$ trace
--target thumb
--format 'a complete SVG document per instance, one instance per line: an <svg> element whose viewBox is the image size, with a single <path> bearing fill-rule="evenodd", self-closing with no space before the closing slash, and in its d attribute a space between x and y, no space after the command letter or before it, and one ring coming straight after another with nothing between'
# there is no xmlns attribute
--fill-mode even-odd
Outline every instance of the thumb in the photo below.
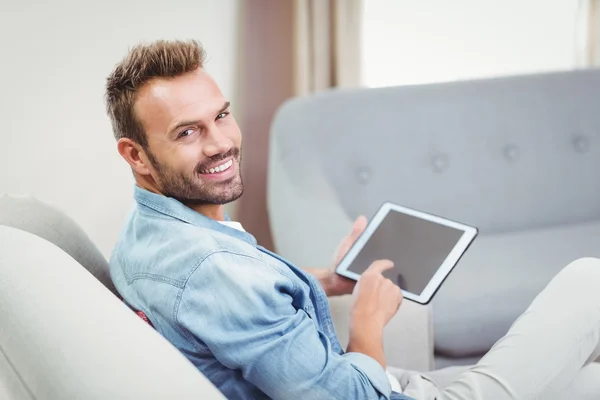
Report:
<svg viewBox="0 0 600 400"><path fill-rule="evenodd" d="M363 233L366 228L367 224L367 219L364 215L360 215L354 222L350 236L355 240Z"/></svg>
<svg viewBox="0 0 600 400"><path fill-rule="evenodd" d="M335 253L335 257L334 262L336 265L340 262L342 257L347 253L358 238L362 234L366 228L367 224L367 219L363 216L359 216L353 224L352 229L349 235L345 237L337 248Z"/></svg>

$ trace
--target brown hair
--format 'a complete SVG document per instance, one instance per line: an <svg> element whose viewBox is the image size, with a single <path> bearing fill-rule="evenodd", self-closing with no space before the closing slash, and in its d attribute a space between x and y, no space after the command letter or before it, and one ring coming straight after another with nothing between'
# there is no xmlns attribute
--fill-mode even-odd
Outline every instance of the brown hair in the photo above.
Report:
<svg viewBox="0 0 600 400"><path fill-rule="evenodd" d="M170 41L161 40L148 44L141 44L132 48L127 55L115 68L107 79L105 99L108 114L111 120L115 139L128 138L140 144L143 148L147 148L147 138L142 124L136 117L134 109L137 94L141 87L154 78L167 78L179 76L203 67L206 57L205 51L200 43L194 40L184 41Z"/></svg>

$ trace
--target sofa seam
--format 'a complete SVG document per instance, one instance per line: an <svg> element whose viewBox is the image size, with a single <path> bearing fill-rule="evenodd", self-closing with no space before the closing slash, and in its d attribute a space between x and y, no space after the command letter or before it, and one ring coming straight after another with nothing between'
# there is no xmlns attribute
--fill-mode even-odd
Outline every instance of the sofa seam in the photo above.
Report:
<svg viewBox="0 0 600 400"><path fill-rule="evenodd" d="M31 390L22 376L15 366L6 352L2 346L0 346L0 351L3 355L10 367L14 372L16 376L26 390L28 392L32 399L36 400L37 398Z"/></svg>

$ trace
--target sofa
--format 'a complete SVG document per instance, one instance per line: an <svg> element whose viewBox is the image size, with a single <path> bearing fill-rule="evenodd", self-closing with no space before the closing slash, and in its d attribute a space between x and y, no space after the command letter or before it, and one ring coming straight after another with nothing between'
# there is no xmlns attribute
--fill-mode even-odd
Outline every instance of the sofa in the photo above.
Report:
<svg viewBox="0 0 600 400"><path fill-rule="evenodd" d="M405 301L386 331L386 351L393 355L391 365L426 370L476 363L507 330L549 280L567 263L585 256L600 257L600 70L593 69L436 84L372 89L364 88L331 90L289 100L278 109L271 128L268 179L268 208L275 247L280 254L300 265L329 266L333 249L358 215L372 216L384 201L390 201L476 226L481 233L427 307ZM344 336L348 298L333 301L332 310L340 336Z"/></svg>
<svg viewBox="0 0 600 400"><path fill-rule="evenodd" d="M216 400L225 398L180 352L120 301L108 277L107 262L77 224L64 213L32 197L0 195L0 400L62 400L194 399Z"/></svg>

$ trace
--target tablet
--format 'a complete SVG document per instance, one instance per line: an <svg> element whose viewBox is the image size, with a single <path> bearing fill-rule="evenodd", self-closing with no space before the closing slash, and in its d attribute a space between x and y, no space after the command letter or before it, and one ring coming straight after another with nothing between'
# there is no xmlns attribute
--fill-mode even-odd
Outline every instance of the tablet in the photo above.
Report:
<svg viewBox="0 0 600 400"><path fill-rule="evenodd" d="M478 234L478 230L473 227L420 211L402 206L386 201L371 220L362 234L336 268L338 274L356 280L375 260L388 259L394 263L394 267L384 272L384 276L390 279L402 289L405 298L421 304L428 304Z"/></svg>

